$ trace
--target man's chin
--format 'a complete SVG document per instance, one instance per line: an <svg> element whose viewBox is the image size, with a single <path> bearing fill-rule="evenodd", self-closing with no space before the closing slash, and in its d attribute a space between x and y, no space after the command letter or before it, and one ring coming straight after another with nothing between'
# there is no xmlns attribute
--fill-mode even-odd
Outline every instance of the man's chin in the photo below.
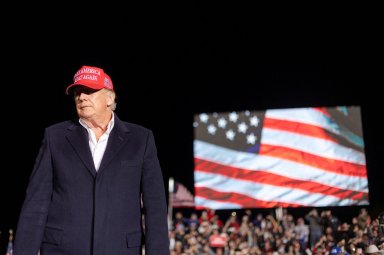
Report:
<svg viewBox="0 0 384 255"><path fill-rule="evenodd" d="M86 111L82 110L78 112L79 117L84 119L88 119L93 117L91 116L95 115L89 111Z"/></svg>

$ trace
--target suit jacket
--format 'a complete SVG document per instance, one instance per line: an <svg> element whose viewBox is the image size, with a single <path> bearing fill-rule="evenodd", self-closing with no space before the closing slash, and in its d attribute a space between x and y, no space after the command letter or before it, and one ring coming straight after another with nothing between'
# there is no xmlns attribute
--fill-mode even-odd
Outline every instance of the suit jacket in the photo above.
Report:
<svg viewBox="0 0 384 255"><path fill-rule="evenodd" d="M142 244L145 244L145 255L169 255L169 240L168 236L166 196L162 172L157 156L157 150L152 132L141 126L121 121L115 113L115 123L110 135L105 153L98 171L95 169L88 142L87 130L79 124L78 120L61 122L45 129L44 136L29 182L17 226L14 247L14 255L37 255L39 249L41 255L134 255L141 254Z"/></svg>

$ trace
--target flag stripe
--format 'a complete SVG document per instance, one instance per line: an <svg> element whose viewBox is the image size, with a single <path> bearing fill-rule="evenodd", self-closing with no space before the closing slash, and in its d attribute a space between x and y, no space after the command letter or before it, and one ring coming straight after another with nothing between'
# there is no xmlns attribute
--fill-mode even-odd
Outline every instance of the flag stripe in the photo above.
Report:
<svg viewBox="0 0 384 255"><path fill-rule="evenodd" d="M282 109L278 109L266 110L265 121L271 119L283 121L283 120L293 122L298 124L298 126L306 124L319 127L335 135L348 141L361 148L365 147L364 146L364 142L361 136L352 133L347 129L339 125L334 121L330 119L329 113L327 113L327 109L323 107L319 107L315 108L302 108Z"/></svg>
<svg viewBox="0 0 384 255"><path fill-rule="evenodd" d="M348 176L327 171L307 165L303 165L299 163L279 158L252 154L254 153L241 152L225 148L219 146L196 140L194 143L195 153L195 158L201 161L201 159L237 168L256 171L261 170L294 179L312 181L316 181L325 185L336 187L343 189L348 189L357 191L368 192L368 184L366 178L355 176Z"/></svg>
<svg viewBox="0 0 384 255"><path fill-rule="evenodd" d="M366 169L365 165L356 164L340 160L332 159L308 153L303 153L302 151L280 146L275 146L267 144L262 144L260 148L260 153L264 156L269 156L288 160L296 162L317 168L332 172L350 176L362 177L366 177Z"/></svg>
<svg viewBox="0 0 384 255"><path fill-rule="evenodd" d="M313 137L315 137L334 142L337 142L334 138L329 136L329 132L327 132L324 128L310 124L303 123L299 123L287 120L275 119L269 117L264 119L263 128L269 128L281 130L284 130L288 132L299 133L303 135L307 135Z"/></svg>
<svg viewBox="0 0 384 255"><path fill-rule="evenodd" d="M204 160L196 159L195 162L195 170L197 171L210 173L224 176L236 179L242 180L246 180L262 184L268 184L288 188L306 190L304 191L319 193L326 195L331 195L340 198L348 198L354 200L358 200L367 199L368 193L356 191L341 189L329 186L313 181L294 179L264 171L255 171L232 167Z"/></svg>
<svg viewBox="0 0 384 255"><path fill-rule="evenodd" d="M196 199L201 206L206 207L212 208L212 202L225 201L225 202L215 205L216 209L225 209L225 204L230 204L232 209L235 204L238 208L243 207L256 207L265 208L281 206L282 207L298 207L303 205L292 203L285 203L277 201L268 201L256 199L245 195L234 192L219 192L216 190L204 187L198 188L196 188L196 193L200 194Z"/></svg>
<svg viewBox="0 0 384 255"><path fill-rule="evenodd" d="M199 171L195 171L195 192L198 196L205 197L200 193L198 188L204 187L209 188L218 192L233 192L250 197L254 199L268 201L278 201L282 203L292 203L299 204L303 206L336 206L355 205L366 204L364 200L363 202L344 198L342 199L332 196L327 196L323 194L307 192L302 190L282 187L266 184L261 184L243 180L239 180L215 174L205 173Z"/></svg>
<svg viewBox="0 0 384 255"><path fill-rule="evenodd" d="M261 142L261 144L273 145L285 147L301 151L305 153L313 154L321 157L326 158L345 161L362 165L365 165L365 155L359 151L354 150L333 142L318 138L314 137L310 137L300 134L267 128L263 128Z"/></svg>

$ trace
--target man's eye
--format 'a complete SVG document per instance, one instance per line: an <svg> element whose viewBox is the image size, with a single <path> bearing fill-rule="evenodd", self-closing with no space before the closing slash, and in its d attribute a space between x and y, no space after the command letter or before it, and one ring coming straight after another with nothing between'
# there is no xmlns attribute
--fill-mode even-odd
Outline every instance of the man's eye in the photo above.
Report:
<svg viewBox="0 0 384 255"><path fill-rule="evenodd" d="M84 94L90 95L91 94L97 91L98 90L95 90L87 88L82 88L80 89L76 89L74 92L75 95L77 96L83 93Z"/></svg>

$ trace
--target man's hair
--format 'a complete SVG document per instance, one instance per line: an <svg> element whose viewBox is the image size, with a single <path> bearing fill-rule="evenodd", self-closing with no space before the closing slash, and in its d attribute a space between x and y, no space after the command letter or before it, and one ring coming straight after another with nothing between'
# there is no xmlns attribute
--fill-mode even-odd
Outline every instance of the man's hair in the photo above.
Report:
<svg viewBox="0 0 384 255"><path fill-rule="evenodd" d="M110 105L107 106L110 107L113 112L116 108L117 104L116 99L117 97L115 91L104 89L108 92L106 93L110 93L113 97L114 100L112 104Z"/></svg>

